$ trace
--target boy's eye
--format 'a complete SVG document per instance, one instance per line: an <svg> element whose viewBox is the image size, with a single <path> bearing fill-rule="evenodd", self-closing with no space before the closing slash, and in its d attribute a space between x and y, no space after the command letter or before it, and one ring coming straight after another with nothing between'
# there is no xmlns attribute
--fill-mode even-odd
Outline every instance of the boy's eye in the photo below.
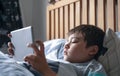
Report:
<svg viewBox="0 0 120 76"><path fill-rule="evenodd" d="M79 40L74 38L70 40L72 41L70 42L74 43L78 43L79 41Z"/></svg>

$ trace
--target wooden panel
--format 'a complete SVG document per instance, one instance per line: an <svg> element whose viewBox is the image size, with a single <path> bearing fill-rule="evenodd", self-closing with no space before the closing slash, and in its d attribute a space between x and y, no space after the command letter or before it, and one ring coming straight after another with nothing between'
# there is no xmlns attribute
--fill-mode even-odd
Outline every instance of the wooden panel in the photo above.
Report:
<svg viewBox="0 0 120 76"><path fill-rule="evenodd" d="M107 28L111 28L112 30L116 30L115 27L115 18L114 13L115 15L114 9L115 11L114 6L115 8L114 4L114 0L107 0Z"/></svg>
<svg viewBox="0 0 120 76"><path fill-rule="evenodd" d="M54 30L55 34L55 38L59 38L59 21L58 23L59 20L58 9L55 9L55 32Z"/></svg>
<svg viewBox="0 0 120 76"><path fill-rule="evenodd" d="M79 1L75 3L75 26L81 25L80 24L80 16L81 14L80 9L81 9L80 5L80 1Z"/></svg>
<svg viewBox="0 0 120 76"><path fill-rule="evenodd" d="M82 12L81 10L82 16L82 21L81 19L82 24L87 24L87 0L82 0Z"/></svg>
<svg viewBox="0 0 120 76"><path fill-rule="evenodd" d="M118 0L118 30L120 33L120 20L119 22L120 18L120 0Z"/></svg>
<svg viewBox="0 0 120 76"><path fill-rule="evenodd" d="M63 10L64 10L62 6L60 9L60 29L59 27L60 31L60 38L64 38L65 34L64 36L64 32L65 28L63 27L64 25L64 21L63 16L64 18Z"/></svg>
<svg viewBox="0 0 120 76"><path fill-rule="evenodd" d="M116 31L116 27L120 32L120 21L119 23L120 17L120 0L62 0L60 1L59 1L53 5L48 5L47 14L47 38L49 39L58 38L62 38L67 37L66 33L67 33L69 29L71 29L75 26L79 25L80 24L95 24L99 27L105 30L109 27L115 31ZM117 4L116 2L116 7L117 7L119 7L115 9L115 1L119 1L118 2ZM118 6L117 5L118 3ZM119 26L116 26L117 25Z"/></svg>
<svg viewBox="0 0 120 76"><path fill-rule="evenodd" d="M50 24L51 24L50 21L51 23L50 18L50 14L51 14L47 9L47 28L46 26L47 33L46 31L47 35L47 40L51 39L51 36L50 31L51 33Z"/></svg>
<svg viewBox="0 0 120 76"><path fill-rule="evenodd" d="M52 10L58 8L68 5L75 2L80 1L78 0L63 0L61 1L60 1L52 5L48 5L48 10Z"/></svg>
<svg viewBox="0 0 120 76"><path fill-rule="evenodd" d="M64 18L65 22L64 23L65 33L65 37L67 37L67 35L69 28L69 18L68 14L69 16L68 9L70 7L66 6L64 8L64 15L65 13Z"/></svg>
<svg viewBox="0 0 120 76"><path fill-rule="evenodd" d="M55 20L54 10L52 10L51 13L51 39L54 39L55 38L54 34L55 36L55 30L54 32L55 28L55 22L54 24Z"/></svg>
<svg viewBox="0 0 120 76"><path fill-rule="evenodd" d="M74 21L75 17L74 12L74 3L73 3L71 4L70 5L70 17L69 15L70 19L70 29L74 28Z"/></svg>
<svg viewBox="0 0 120 76"><path fill-rule="evenodd" d="M95 25L95 0L90 0L89 3L89 24L91 24Z"/></svg>
<svg viewBox="0 0 120 76"><path fill-rule="evenodd" d="M104 30L105 30L104 26L105 24L105 5L104 0L97 0L97 7L98 5L97 12L97 26Z"/></svg>

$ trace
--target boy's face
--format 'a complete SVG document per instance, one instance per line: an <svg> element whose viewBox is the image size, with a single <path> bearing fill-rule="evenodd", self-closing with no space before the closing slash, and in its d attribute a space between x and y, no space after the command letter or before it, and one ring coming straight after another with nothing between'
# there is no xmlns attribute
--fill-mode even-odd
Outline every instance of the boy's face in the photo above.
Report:
<svg viewBox="0 0 120 76"><path fill-rule="evenodd" d="M90 52L91 48L90 47L86 47L87 43L88 42L84 41L84 38L82 34L80 33L73 33L75 34L71 34L68 39L64 47L64 60L75 63L81 62L85 62L91 59L90 56Z"/></svg>

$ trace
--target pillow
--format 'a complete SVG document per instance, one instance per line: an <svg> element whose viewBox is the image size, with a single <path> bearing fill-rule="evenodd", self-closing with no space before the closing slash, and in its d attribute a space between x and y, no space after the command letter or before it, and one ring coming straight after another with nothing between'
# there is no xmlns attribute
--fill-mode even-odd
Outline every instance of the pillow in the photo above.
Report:
<svg viewBox="0 0 120 76"><path fill-rule="evenodd" d="M120 34L118 33L113 32L110 28L108 29L107 29L103 44L104 47L108 48L108 50L105 54L105 55L100 57L99 60L103 65L105 67L106 71L108 74L108 76L119 76L120 75L119 71L120 69L120 65L119 67L120 63L120 39L118 35Z"/></svg>
<svg viewBox="0 0 120 76"><path fill-rule="evenodd" d="M63 49L65 48L63 48L66 41L65 39L52 39L54 40L49 40L44 42L45 50L45 54L46 58L52 60L63 59Z"/></svg>

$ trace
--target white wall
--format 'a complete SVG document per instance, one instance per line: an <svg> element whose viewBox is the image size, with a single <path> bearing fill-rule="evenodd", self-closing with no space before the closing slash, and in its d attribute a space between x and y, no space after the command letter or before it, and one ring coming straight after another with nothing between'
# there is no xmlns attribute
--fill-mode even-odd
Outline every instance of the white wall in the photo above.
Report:
<svg viewBox="0 0 120 76"><path fill-rule="evenodd" d="M20 4L20 6L23 22L23 26L25 27L30 25L33 26L33 30L34 38L35 40L39 39L43 41L47 40L46 39L46 7L48 3L48 0L19 0Z"/></svg>

